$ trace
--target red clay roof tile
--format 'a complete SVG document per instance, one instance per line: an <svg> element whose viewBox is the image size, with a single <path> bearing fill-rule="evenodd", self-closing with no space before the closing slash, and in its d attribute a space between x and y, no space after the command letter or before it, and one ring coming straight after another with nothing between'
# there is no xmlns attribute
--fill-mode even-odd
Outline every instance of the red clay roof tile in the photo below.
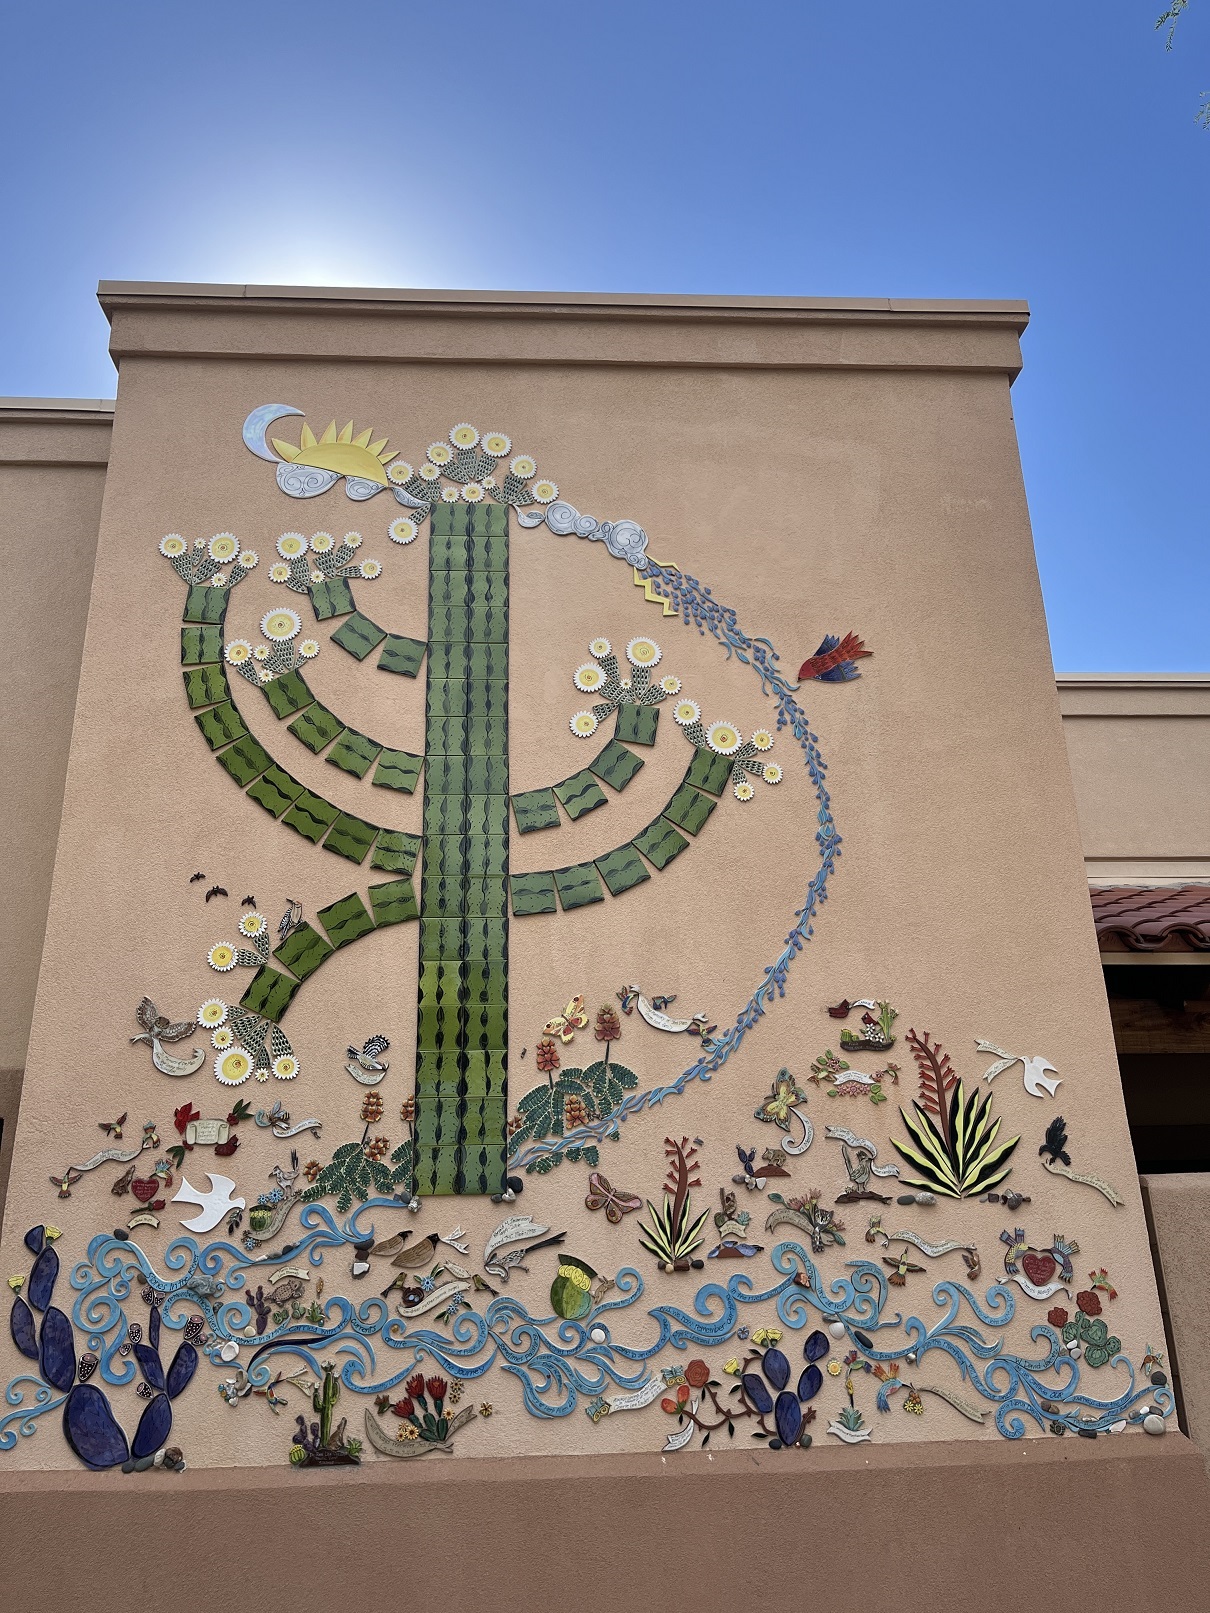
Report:
<svg viewBox="0 0 1210 1613"><path fill-rule="evenodd" d="M1173 887L1143 887L1131 886L1093 887L1090 892L1097 934L1102 941L1116 938L1129 951L1144 951L1192 949L1210 951L1210 884Z"/></svg>

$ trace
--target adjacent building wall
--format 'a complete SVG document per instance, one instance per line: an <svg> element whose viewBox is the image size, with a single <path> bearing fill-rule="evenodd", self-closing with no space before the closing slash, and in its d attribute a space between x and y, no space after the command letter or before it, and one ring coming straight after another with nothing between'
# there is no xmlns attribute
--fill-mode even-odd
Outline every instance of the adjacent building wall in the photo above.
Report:
<svg viewBox="0 0 1210 1613"><path fill-rule="evenodd" d="M0 399L0 559L5 586L0 591L0 637L5 653L5 699L0 709L0 824L0 873L4 918L0 940L0 1203L3 1198L42 949L111 432L113 403L103 400Z"/></svg>

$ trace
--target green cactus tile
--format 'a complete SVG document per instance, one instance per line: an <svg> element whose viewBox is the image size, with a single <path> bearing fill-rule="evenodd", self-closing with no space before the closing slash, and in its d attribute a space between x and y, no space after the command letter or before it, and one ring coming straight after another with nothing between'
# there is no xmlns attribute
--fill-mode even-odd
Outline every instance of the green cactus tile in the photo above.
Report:
<svg viewBox="0 0 1210 1613"><path fill-rule="evenodd" d="M380 628L361 612L357 611L347 618L336 631L331 634L331 641L359 660L363 660L388 637L386 631Z"/></svg>
<svg viewBox="0 0 1210 1613"><path fill-rule="evenodd" d="M417 1053L415 1084L419 1100L441 1097L458 1099L464 1089L464 1057L456 1052L443 1053L428 1049Z"/></svg>
<svg viewBox="0 0 1210 1613"><path fill-rule="evenodd" d="M451 639L444 637L439 641L434 641L429 648L429 680L430 686L436 681L458 684L463 683L468 675L468 646L464 639Z"/></svg>
<svg viewBox="0 0 1210 1613"><path fill-rule="evenodd" d="M304 789L296 799L281 821L312 842L318 844L339 815L338 809L323 799Z"/></svg>
<svg viewBox="0 0 1210 1613"><path fill-rule="evenodd" d="M255 738L249 734L217 755L217 759L243 789L252 784L272 765L272 759Z"/></svg>
<svg viewBox="0 0 1210 1613"><path fill-rule="evenodd" d="M464 955L464 930L461 916L447 919L428 919L422 924L420 940L420 957L422 962L447 960L460 961Z"/></svg>
<svg viewBox="0 0 1210 1613"><path fill-rule="evenodd" d="M632 840L632 845L660 871L687 847L689 843L675 827L662 818L658 818Z"/></svg>
<svg viewBox="0 0 1210 1613"><path fill-rule="evenodd" d="M493 795L508 796L508 762L506 753L493 754L468 754L465 759L465 793L470 796L489 796Z"/></svg>
<svg viewBox="0 0 1210 1613"><path fill-rule="evenodd" d="M183 678L188 704L193 709L210 706L229 699L230 693L224 671L220 665L207 664L185 670Z"/></svg>
<svg viewBox="0 0 1210 1613"><path fill-rule="evenodd" d="M340 948L371 932L375 927L374 921L358 893L354 892L317 911L316 919L326 933L334 948Z"/></svg>
<svg viewBox="0 0 1210 1613"><path fill-rule="evenodd" d="M501 572L471 573L470 606L467 616L467 637L470 642L477 643L507 645L509 622L507 577Z"/></svg>
<svg viewBox="0 0 1210 1613"><path fill-rule="evenodd" d="M454 612L460 617L465 615L468 602L468 575L465 570L451 571L433 571L430 577L429 600L431 613L439 615L447 611Z"/></svg>
<svg viewBox="0 0 1210 1613"><path fill-rule="evenodd" d="M304 922L290 932L285 941L272 954L284 968L302 980L307 979L332 953L334 949L309 922Z"/></svg>
<svg viewBox="0 0 1210 1613"><path fill-rule="evenodd" d="M441 796L462 796L467 794L467 760L464 754L434 754L430 749L426 758L427 793L430 797Z"/></svg>
<svg viewBox="0 0 1210 1613"><path fill-rule="evenodd" d="M546 871L510 876L510 885L512 912L517 917L548 913L557 911L555 884L553 874Z"/></svg>
<svg viewBox="0 0 1210 1613"><path fill-rule="evenodd" d="M372 784L377 787L390 789L409 794L414 792L420 779L423 763L422 758L411 753L383 748L380 753Z"/></svg>
<svg viewBox="0 0 1210 1613"><path fill-rule="evenodd" d="M465 727L465 748L469 754L506 754L508 742L507 721L505 715L488 716L480 714L467 716Z"/></svg>
<svg viewBox="0 0 1210 1613"><path fill-rule="evenodd" d="M196 714L194 719L211 749L217 749L245 736L248 731L238 711L229 700L221 704Z"/></svg>
<svg viewBox="0 0 1210 1613"><path fill-rule="evenodd" d="M421 914L423 919L445 919L463 917L466 911L466 880L460 875L449 877L440 877L430 868L422 873L421 892Z"/></svg>
<svg viewBox="0 0 1210 1613"><path fill-rule="evenodd" d="M655 743L659 716L659 706L640 706L624 703L618 710L615 737L621 742L650 746Z"/></svg>
<svg viewBox="0 0 1210 1613"><path fill-rule="evenodd" d="M465 1148L475 1148L489 1144L499 1145L504 1140L507 1121L504 1103L498 1099L471 1099L469 1095L462 1114L462 1132Z"/></svg>
<svg viewBox="0 0 1210 1613"><path fill-rule="evenodd" d="M313 610L317 620L321 621L353 613L356 607L348 580L343 578L332 578L311 586L309 591Z"/></svg>
<svg viewBox="0 0 1210 1613"><path fill-rule="evenodd" d="M216 625L192 624L181 626L181 665L196 665L204 663L219 663L223 657L223 641L221 629Z"/></svg>
<svg viewBox="0 0 1210 1613"><path fill-rule="evenodd" d="M484 960L464 958L462 962L464 995L467 1002L473 1004L507 1001L508 970L503 960Z"/></svg>
<svg viewBox="0 0 1210 1613"><path fill-rule="evenodd" d="M705 791L714 796L720 796L727 786L732 770L731 758L719 755L703 747L695 747L694 757L685 775L684 784L696 789Z"/></svg>
<svg viewBox="0 0 1210 1613"><path fill-rule="evenodd" d="M612 851L604 857L595 860L595 865L611 894L616 896L651 878L641 859L631 845L627 844Z"/></svg>
<svg viewBox="0 0 1210 1613"><path fill-rule="evenodd" d="M696 835L704 825L718 803L715 798L686 784L682 784L663 811L665 818L690 834Z"/></svg>
<svg viewBox="0 0 1210 1613"><path fill-rule="evenodd" d="M439 502L432 505L430 527L430 543L452 537L466 540L470 515L470 506L461 502Z"/></svg>
<svg viewBox="0 0 1210 1613"><path fill-rule="evenodd" d="M367 736L350 729L346 729L326 757L326 762L358 778L363 778L382 751L382 747Z"/></svg>
<svg viewBox="0 0 1210 1613"><path fill-rule="evenodd" d="M419 977L419 987L421 998L432 1003L447 1021L456 1020L459 1014L462 992L462 964L456 960L421 961Z"/></svg>
<svg viewBox="0 0 1210 1613"><path fill-rule="evenodd" d="M434 719L451 718L464 719L468 709L467 682L465 676L454 678L437 678L430 667L426 693L426 719L430 721Z"/></svg>
<svg viewBox="0 0 1210 1613"><path fill-rule="evenodd" d="M240 1000L240 1006L277 1024L303 983L299 980L290 978L267 966L259 968Z"/></svg>
<svg viewBox="0 0 1210 1613"><path fill-rule="evenodd" d="M420 1197L437 1197L458 1195L462 1193L462 1151L456 1146L430 1148L422 1151L417 1137L415 1177L415 1190Z"/></svg>
<svg viewBox="0 0 1210 1613"><path fill-rule="evenodd" d="M461 651L465 662L466 644L466 624L465 609L461 606L436 607L430 604L428 619L428 641L434 652L441 646L450 645Z"/></svg>
<svg viewBox="0 0 1210 1613"><path fill-rule="evenodd" d="M554 793L571 819L575 821L589 812L606 804L607 798L590 771L586 769L553 786Z"/></svg>
<svg viewBox="0 0 1210 1613"><path fill-rule="evenodd" d="M508 711L508 681L504 679L468 676L466 680L466 691L467 711L479 717L507 721Z"/></svg>
<svg viewBox="0 0 1210 1613"><path fill-rule="evenodd" d="M333 824L324 842L324 849L334 852L358 864L364 861L379 831L377 827L349 814L341 814Z"/></svg>
<svg viewBox="0 0 1210 1613"><path fill-rule="evenodd" d="M440 1151L444 1139L454 1139L446 1145L451 1154L456 1154L456 1145L460 1132L460 1119L457 1099L451 1102L418 1097L413 1125L414 1142L417 1153L422 1157L424 1153Z"/></svg>
<svg viewBox="0 0 1210 1613"><path fill-rule="evenodd" d="M500 682L507 682L509 670L508 661L508 645L506 640L502 642L469 642L464 647L466 674L468 680Z"/></svg>
<svg viewBox="0 0 1210 1613"><path fill-rule="evenodd" d="M419 914L415 891L411 879L403 879L369 886L370 904L376 926L380 928L417 919Z"/></svg>
<svg viewBox="0 0 1210 1613"><path fill-rule="evenodd" d="M428 835L459 835L465 831L466 813L466 798L460 794L436 796L429 794L426 803L425 827Z"/></svg>
<svg viewBox="0 0 1210 1613"><path fill-rule="evenodd" d="M514 795L511 799L517 829L520 834L526 834L549 828L557 828L561 822L553 789L538 789Z"/></svg>
<svg viewBox="0 0 1210 1613"><path fill-rule="evenodd" d="M466 729L467 719L464 714L439 716L430 716L426 723L426 753L431 759L441 755L463 755L466 751Z"/></svg>
<svg viewBox="0 0 1210 1613"><path fill-rule="evenodd" d="M299 671L294 670L284 674L261 686L262 692L274 715L280 720L304 710L314 703L315 698Z"/></svg>
<svg viewBox="0 0 1210 1613"><path fill-rule="evenodd" d="M490 795L471 794L464 797L464 831L472 835L479 834L507 836L509 829L509 798L504 792Z"/></svg>
<svg viewBox="0 0 1210 1613"><path fill-rule="evenodd" d="M468 877L465 882L465 895L463 911L467 917L489 917L504 918L507 913L507 892L504 878L480 878Z"/></svg>
<svg viewBox="0 0 1210 1613"><path fill-rule="evenodd" d="M422 665L427 646L425 642L401 635L388 634L382 648L377 664L379 670L410 677L416 677Z"/></svg>
<svg viewBox="0 0 1210 1613"><path fill-rule="evenodd" d="M491 1050L502 1051L507 1045L508 1012L506 1002L491 1002L479 1004L464 1004L462 1009L466 1047L471 1050Z"/></svg>
<svg viewBox="0 0 1210 1613"><path fill-rule="evenodd" d="M438 878L454 878L460 876L477 879L500 878L507 872L508 849L506 838L498 836L430 835L426 843L427 869Z"/></svg>
<svg viewBox="0 0 1210 1613"><path fill-rule="evenodd" d="M468 918L463 923L463 954L468 960L491 961L503 962L507 957L507 920L478 917ZM534 876L513 876L523 878L529 878Z"/></svg>
<svg viewBox="0 0 1210 1613"><path fill-rule="evenodd" d="M420 837L409 832L381 829L369 862L371 868L385 872L409 875L414 869L420 846Z"/></svg>
<svg viewBox="0 0 1210 1613"><path fill-rule="evenodd" d="M505 571L509 561L509 548L507 531L491 531L477 532L470 537L467 547L469 568L478 573ZM480 507L499 511L501 506L493 505Z"/></svg>
<svg viewBox="0 0 1210 1613"><path fill-rule="evenodd" d="M430 529L429 556L430 570L434 572L445 571L467 572L470 563L467 536L463 533L440 532Z"/></svg>
<svg viewBox="0 0 1210 1613"><path fill-rule="evenodd" d="M458 1191L463 1195L486 1195L502 1192L506 1182L507 1162L505 1145L501 1144L493 1146L484 1145L476 1147L466 1146L460 1149L457 1167L459 1186Z"/></svg>
<svg viewBox="0 0 1210 1613"><path fill-rule="evenodd" d="M289 731L314 753L318 754L345 731L344 724L321 704L316 701L288 725Z"/></svg>
<svg viewBox="0 0 1210 1613"><path fill-rule="evenodd" d="M643 760L625 747L617 739L613 739L589 765L589 770L617 791L622 791L644 765Z"/></svg>
<svg viewBox="0 0 1210 1613"><path fill-rule="evenodd" d="M247 795L278 819L303 791L303 785L274 764L247 790Z"/></svg>
<svg viewBox="0 0 1210 1613"><path fill-rule="evenodd" d="M221 624L224 619L229 593L225 588L202 585L189 587L182 619L184 623L205 624Z"/></svg>
<svg viewBox="0 0 1210 1613"><path fill-rule="evenodd" d="M553 876L562 908L566 911L604 900L600 879L594 864L589 862L554 870Z"/></svg>
<svg viewBox="0 0 1210 1613"><path fill-rule="evenodd" d="M456 1053L459 1043L459 1017L456 1009L448 1010L431 999L427 999L422 996L418 1000L417 1033L417 1049Z"/></svg>
<svg viewBox="0 0 1210 1613"><path fill-rule="evenodd" d="M468 1051L466 1055L465 1089L468 1096L492 1099L504 1099L507 1089L507 1050L500 1048Z"/></svg>

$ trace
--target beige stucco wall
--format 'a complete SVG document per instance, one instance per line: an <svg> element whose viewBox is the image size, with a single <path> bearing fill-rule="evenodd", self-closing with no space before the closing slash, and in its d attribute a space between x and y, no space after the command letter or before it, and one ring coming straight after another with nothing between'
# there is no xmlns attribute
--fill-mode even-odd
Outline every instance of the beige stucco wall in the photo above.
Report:
<svg viewBox="0 0 1210 1613"><path fill-rule="evenodd" d="M1012 307L776 304L425 304L424 299L331 303L324 295L195 297L111 289L119 399L39 999L4 1231L5 1270L21 1269L23 1228L43 1218L62 1226L65 1264L123 1215L100 1171L58 1201L47 1175L99 1147L97 1123L125 1109L171 1140L171 1109L187 1099L216 1116L232 1101L207 1073L174 1083L127 1041L144 991L174 1017L229 986L205 967L207 947L231 936L245 891L275 920L291 894L314 910L377 877L312 848L245 801L200 742L178 684L181 586L155 548L163 534L233 531L263 563L234 596L226 633L256 638L260 613L285 601L264 576L280 532L359 529L385 575L356 589L362 607L393 630L424 636L425 538L403 551L388 543L386 499L351 505L339 487L307 506L288 500L238 437L247 410L271 399L295 404L317 431L334 415L378 428L413 464L460 419L508 432L581 511L641 522L657 558L701 578L794 668L827 631L859 630L874 654L855 685L809 685L801 697L824 756L843 855L790 985L714 1079L628 1122L601 1162L614 1183L658 1200L665 1132L703 1138L699 1208L712 1209L735 1167L735 1145L780 1141L751 1118L781 1064L804 1081L811 1059L836 1040L826 1004L867 992L890 998L908 1026L938 1035L972 1085L986 1065L974 1038L1049 1057L1065 1080L1055 1104L1028 1097L1014 1068L992 1090L1005 1135L1022 1135L1010 1184L1033 1199L1016 1214L970 1202L886 1213L929 1237L978 1243L984 1292L1001 1270L1000 1229L1017 1221L1042 1248L1057 1229L1080 1243L1076 1285L1090 1266L1108 1266L1119 1293L1109 1319L1135 1362L1161 1325L1098 962L1009 403L1022 311ZM639 890L577 913L513 921L510 941L511 1099L538 1080L532 1054L544 1020L579 990L593 1009L632 979L728 1026L778 953L817 864L815 796L784 732L773 750L788 776L744 808L726 795L695 846ZM707 714L753 729L773 716L755 678L709 640L662 616L601 546L513 527L511 591L512 789L560 780L595 753L570 735L566 720L584 701L570 682L591 638L651 634ZM304 1069L295 1085L239 1093L324 1120L317 1158L359 1133L359 1090L341 1070L345 1043L384 1030L393 1042L382 1129L399 1141L398 1103L411 1091L417 933L406 925L341 952L300 995L286 1023ZM584 1208L584 1168L569 1165L527 1183L519 1209L568 1234L565 1247L608 1275L633 1265L647 1284L642 1303L610 1319L620 1343L651 1337L650 1306L690 1307L698 1285L737 1270L662 1278L638 1245L635 1216L616 1229ZM466 1455L657 1450L671 1426L657 1408L605 1419L528 1417L513 1379L497 1370L468 1391L497 1407L459 1442ZM639 780L580 825L514 841L514 872L601 854L647 824L684 770L686 752L667 717ZM174 1437L202 1467L284 1461L290 1426L255 1401L224 1407L208 1363L178 1406ZM308 679L322 700L386 743L420 748L424 686L380 677L327 642ZM340 806L401 828L419 828L420 799L390 802L302 751L245 684L233 685L246 722L281 762ZM845 1177L829 1120L872 1137L887 1160L898 1110L811 1092L816 1139L785 1191L838 1193ZM859 1378L858 1400L879 1441L999 1439L936 1400L922 1419L874 1413L872 1380ZM648 1086L669 1081L688 1063L683 1043L628 1020L616 1052ZM1078 1167L1110 1179L1125 1207L1040 1170L1041 1131L1061 1107ZM500 1209L465 1200L426 1202L416 1233L465 1228L475 1265ZM248 1125L229 1170L250 1200L287 1150ZM873 1252L861 1237L870 1205L847 1208L848 1246L819 1258L827 1282ZM910 1278L902 1309L934 1321L933 1282L962 1275L953 1256ZM74 1459L48 1427L6 1459L17 1466L70 1467ZM554 1255L509 1285L534 1316L548 1316ZM1019 1295L1008 1346L1026 1354L1045 1309ZM158 1231L138 1235L160 1272L181 1211L170 1206ZM328 1292L366 1298L332 1256L322 1266ZM716 1372L733 1346L669 1350L656 1366L703 1354ZM200 868L232 894L207 906L189 876ZM816 1439L841 1407L839 1382L827 1380ZM1121 1392L1121 1377L1105 1369L1084 1386L1095 1395ZM916 1089L901 1036L902 1098ZM740 1272L769 1282L767 1253ZM380 1236L402 1219L376 1212Z"/></svg>
<svg viewBox="0 0 1210 1613"><path fill-rule="evenodd" d="M1210 879L1210 675L1206 674L1060 675L1059 695L1089 879L1098 883L1175 883Z"/></svg>
<svg viewBox="0 0 1210 1613"><path fill-rule="evenodd" d="M0 862L5 918L0 940L0 1071L19 1071L24 1063L52 874L112 420L112 405L92 400L9 400L0 401L0 542L5 583L0 600L0 637L6 657L6 697L0 712L0 819L5 826Z"/></svg>

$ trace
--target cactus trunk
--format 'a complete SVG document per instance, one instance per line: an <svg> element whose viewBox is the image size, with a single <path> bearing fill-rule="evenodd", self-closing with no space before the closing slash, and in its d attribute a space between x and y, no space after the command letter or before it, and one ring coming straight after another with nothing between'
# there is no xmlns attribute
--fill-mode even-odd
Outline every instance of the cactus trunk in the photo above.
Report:
<svg viewBox="0 0 1210 1613"><path fill-rule="evenodd" d="M432 507L429 568L429 630L416 1069L415 1190L419 1195L496 1193L505 1186L506 1127L509 792L508 749L508 508L502 505L458 503Z"/></svg>

